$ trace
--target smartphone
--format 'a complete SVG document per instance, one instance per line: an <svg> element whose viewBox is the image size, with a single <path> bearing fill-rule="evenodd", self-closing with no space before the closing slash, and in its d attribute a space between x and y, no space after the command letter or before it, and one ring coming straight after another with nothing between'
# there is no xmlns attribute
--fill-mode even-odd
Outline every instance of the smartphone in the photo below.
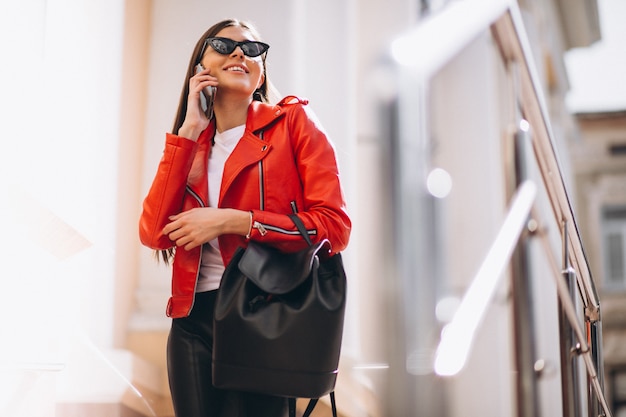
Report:
<svg viewBox="0 0 626 417"><path fill-rule="evenodd" d="M200 95L200 103L203 110L207 118L211 119L213 116L213 97L215 93L216 87L212 86L206 86L202 91ZM204 68L201 63L196 65L196 74L204 70Z"/></svg>

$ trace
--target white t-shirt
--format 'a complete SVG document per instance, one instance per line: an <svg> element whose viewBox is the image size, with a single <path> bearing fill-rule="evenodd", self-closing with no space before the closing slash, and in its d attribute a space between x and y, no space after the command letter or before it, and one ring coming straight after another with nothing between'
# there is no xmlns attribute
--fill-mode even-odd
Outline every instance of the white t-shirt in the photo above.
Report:
<svg viewBox="0 0 626 417"><path fill-rule="evenodd" d="M245 130L245 125L241 125L220 133L216 132L214 138L214 144L211 151L208 164L208 203L209 207L218 207L219 198L223 174L223 169L226 161L234 149ZM217 238L203 245L200 269L196 292L203 292L217 289L220 283L221 277L225 268L219 249Z"/></svg>

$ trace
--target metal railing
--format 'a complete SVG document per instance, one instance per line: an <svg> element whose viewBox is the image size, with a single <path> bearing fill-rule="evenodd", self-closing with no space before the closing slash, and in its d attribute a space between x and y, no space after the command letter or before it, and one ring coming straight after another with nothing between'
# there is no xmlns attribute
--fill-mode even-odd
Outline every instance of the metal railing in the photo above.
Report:
<svg viewBox="0 0 626 417"><path fill-rule="evenodd" d="M473 338L500 278L510 261L514 248L519 245L521 235L530 213L536 223L554 221L561 227L563 251L562 269L558 264L546 235L540 232L540 226L529 231L528 239L540 238L555 281L558 298L562 312L576 340L575 352L583 360L592 390L601 410L592 410L608 417L612 416L603 391L600 303L580 237L558 159L547 108L520 12L515 1L485 0L478 9L475 2L459 2L451 4L436 19L424 22L412 33L394 43L393 48L397 62L404 67L402 84L415 93L400 96L399 106L423 110L418 115L420 124L408 118L401 119L400 128L406 138L419 138L415 141L406 140L402 143L405 154L420 155L428 138L428 118L425 112L430 79L480 33L490 29L507 68L517 72L510 76L518 78L514 98L522 116L532 128L529 144L532 151L523 157L530 158L532 153L552 209L553 219L540 219L538 210L534 210L535 184L525 181L518 188L505 221L482 265L469 287L453 320L446 327L437 351L435 368L440 375L452 375L461 368L470 349ZM582 302L584 319L589 325L587 331L580 326L580 318L566 277L574 278ZM409 48L420 53L401 54ZM413 61L427 55L429 60ZM418 169L414 163L411 174ZM404 162L403 166L411 166L410 162Z"/></svg>

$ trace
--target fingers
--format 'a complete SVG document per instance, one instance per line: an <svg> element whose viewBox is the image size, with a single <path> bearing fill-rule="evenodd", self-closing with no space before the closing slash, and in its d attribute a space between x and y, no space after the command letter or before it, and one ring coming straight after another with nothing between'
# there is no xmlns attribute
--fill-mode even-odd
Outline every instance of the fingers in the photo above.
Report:
<svg viewBox="0 0 626 417"><path fill-rule="evenodd" d="M180 228L176 228L169 232L165 231L172 225L171 223L164 229L163 234L168 236L171 241L174 242L177 247L182 247L187 250L189 250L201 245L203 242L199 241L197 237L192 233L188 233L184 227Z"/></svg>
<svg viewBox="0 0 626 417"><path fill-rule="evenodd" d="M217 87L218 83L217 78L211 75L209 69L202 70L204 71L199 72L190 78L190 88L193 87L193 89L199 91L203 88L208 86L212 86Z"/></svg>
<svg viewBox="0 0 626 417"><path fill-rule="evenodd" d="M192 249L203 244L202 233L197 222L194 225L194 210L190 210L169 217L170 222L162 229L162 234L168 237L171 241L175 243L177 247L182 247L187 250Z"/></svg>
<svg viewBox="0 0 626 417"><path fill-rule="evenodd" d="M184 249L188 251L201 245L201 243L194 242L190 242L189 244L184 245ZM182 245L178 245L179 247Z"/></svg>
<svg viewBox="0 0 626 417"><path fill-rule="evenodd" d="M209 71L205 70L190 78L189 83L189 88L188 107L192 109L199 114L200 106L200 97L201 91L211 89L215 89L218 85L217 78L204 73Z"/></svg>
<svg viewBox="0 0 626 417"><path fill-rule="evenodd" d="M181 214L175 215L169 217L170 223L169 223L163 228L162 233L164 235L169 235L180 227L180 222L176 222L180 217L182 213Z"/></svg>
<svg viewBox="0 0 626 417"><path fill-rule="evenodd" d="M190 250L201 245L202 243L194 240L189 237L191 236L186 236L177 240L176 241L176 246L178 247L182 247L186 250Z"/></svg>

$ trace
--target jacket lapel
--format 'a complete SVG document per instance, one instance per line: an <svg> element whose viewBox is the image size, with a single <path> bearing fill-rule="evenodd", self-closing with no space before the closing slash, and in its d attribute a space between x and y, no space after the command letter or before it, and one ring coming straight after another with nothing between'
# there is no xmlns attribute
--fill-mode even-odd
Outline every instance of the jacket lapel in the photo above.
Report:
<svg viewBox="0 0 626 417"><path fill-rule="evenodd" d="M273 106L263 103L254 100L249 106L245 132L225 164L222 181L220 195L220 206L223 198L234 181L244 168L256 163L265 157L271 149L271 143L260 139L255 133L260 131L266 128L283 115L283 108L279 105Z"/></svg>
<svg viewBox="0 0 626 417"><path fill-rule="evenodd" d="M241 172L244 168L257 163L267 155L271 148L271 144L264 141L250 131L246 129L245 133L239 141L226 163L224 167L223 175L220 194L220 203L235 179Z"/></svg>

